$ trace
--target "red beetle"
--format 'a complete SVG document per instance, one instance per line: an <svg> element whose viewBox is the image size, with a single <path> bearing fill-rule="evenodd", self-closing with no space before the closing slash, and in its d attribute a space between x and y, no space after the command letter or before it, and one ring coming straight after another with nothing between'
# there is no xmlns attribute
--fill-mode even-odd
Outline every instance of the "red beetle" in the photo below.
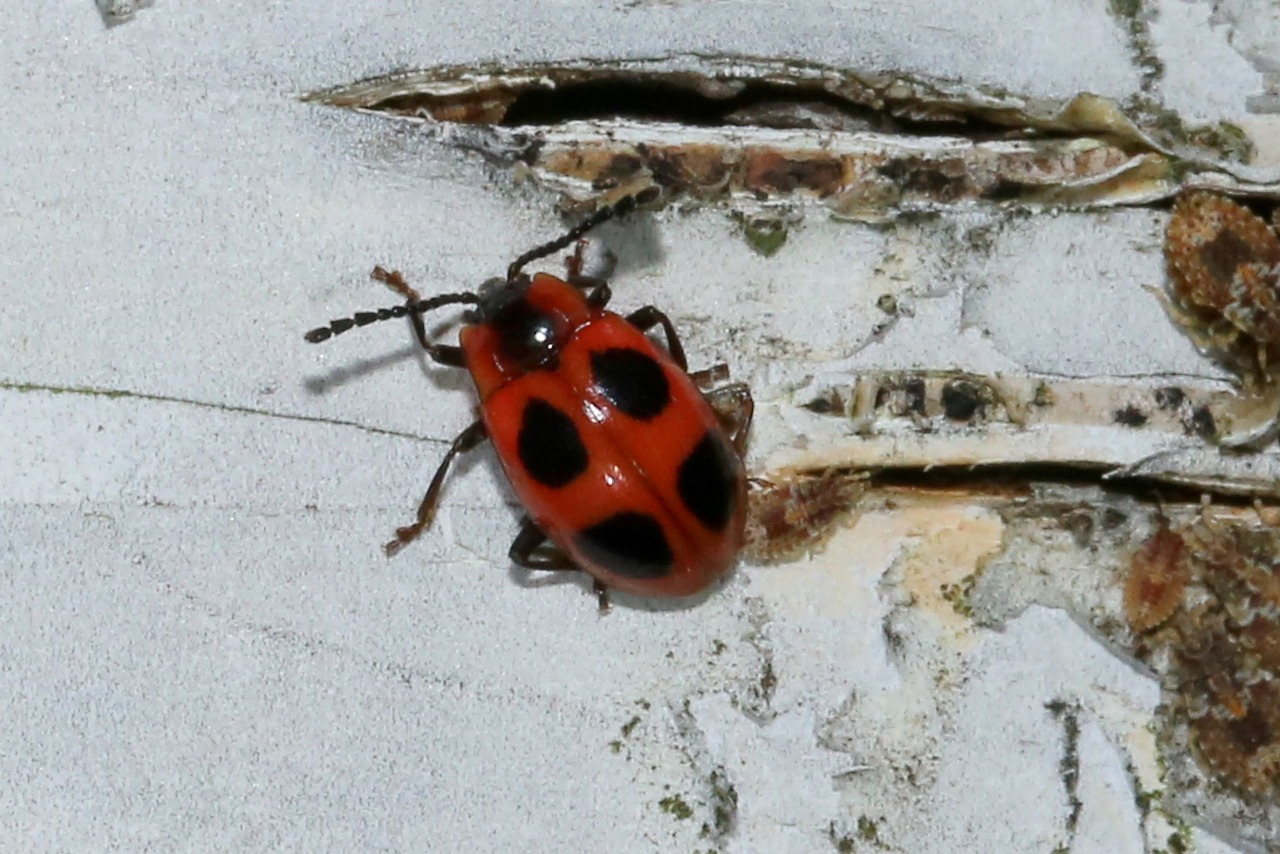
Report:
<svg viewBox="0 0 1280 854"><path fill-rule="evenodd" d="M697 385L714 373L687 374L684 352L669 317L651 305L623 317L605 309L611 295L607 282L578 275L579 264L571 264L569 282L544 273L528 276L522 267L572 244L597 225L631 210L646 196L631 196L602 209L563 236L523 254L510 265L506 278L489 280L475 293L455 293L424 299L396 273L375 267L373 275L406 297L405 305L354 315L306 333L306 341L317 343L355 327L394 317L410 316L419 342L435 362L469 370L480 398L482 417L457 436L431 481L413 524L398 529L385 551L391 556L431 524L448 467L455 456L489 438L527 517L508 554L514 563L530 569L579 569L592 575L604 609L606 589L656 597L682 597L704 590L731 569L743 542L747 482L740 456L754 405L743 384L726 385L704 395ZM421 314L449 304L470 304L457 347L428 341ZM661 325L668 345L663 351L645 333Z"/></svg>

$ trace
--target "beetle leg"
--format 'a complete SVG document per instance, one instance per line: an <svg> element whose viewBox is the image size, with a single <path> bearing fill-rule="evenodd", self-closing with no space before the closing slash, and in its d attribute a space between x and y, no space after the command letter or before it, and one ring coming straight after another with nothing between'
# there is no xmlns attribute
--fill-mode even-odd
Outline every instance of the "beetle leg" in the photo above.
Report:
<svg viewBox="0 0 1280 854"><path fill-rule="evenodd" d="M430 343L426 334L422 313L410 312L410 317L416 337L422 347L434 361L452 367L465 367L465 361L460 347ZM410 305L420 302L422 298L416 289L410 286L399 271L389 271L377 265L371 273L372 278L385 284L394 291L402 295Z"/></svg>
<svg viewBox="0 0 1280 854"><path fill-rule="evenodd" d="M655 326L661 325L666 339L668 351L672 358L682 370L687 370L687 361L678 334L668 316L654 306L650 305L641 308L626 316L626 321L642 332L647 332ZM605 307L612 296L610 287L606 281L581 278L572 283L580 287L591 286L591 290L587 296L587 302L593 308L600 309Z"/></svg>
<svg viewBox="0 0 1280 854"><path fill-rule="evenodd" d="M577 241L575 245L574 253L565 260L565 264L567 275L567 281L571 283L576 283L582 279L582 269L584 264L583 257L585 248L587 244L586 239L582 238Z"/></svg>
<svg viewBox="0 0 1280 854"><path fill-rule="evenodd" d="M487 435L483 422L478 420L469 426L456 437L437 470L418 508L416 520L413 524L396 529L396 539L390 541L383 547L388 557L393 556L430 526L438 506L440 494L446 474L456 454L470 450L486 439Z"/></svg>
<svg viewBox="0 0 1280 854"><path fill-rule="evenodd" d="M626 316L626 320L642 332L646 332L657 325L661 325L666 338L668 351L681 370L687 370L687 362L678 334L668 316L654 306L650 305L641 308ZM612 298L611 289L607 281L601 278L581 275L583 242L579 241L574 255L567 263L569 274L569 283L581 289L588 289L587 302L593 309L603 309Z"/></svg>
<svg viewBox="0 0 1280 854"><path fill-rule="evenodd" d="M588 305L594 309L602 309L606 307L612 296L611 289L606 281L584 277L580 277L571 281L571 284L581 288L591 288L586 297Z"/></svg>
<svg viewBox="0 0 1280 854"><path fill-rule="evenodd" d="M731 383L704 393L704 397L711 407L740 457L744 454L747 437L754 413L754 402L748 386L744 383Z"/></svg>
<svg viewBox="0 0 1280 854"><path fill-rule="evenodd" d="M587 292L586 298L589 306L596 309L604 309L612 297L611 289L606 281L616 263L610 262L600 275L584 275L583 271L585 264L584 253L589 241L583 238L576 241L574 253L565 259L566 281L574 287Z"/></svg>
<svg viewBox="0 0 1280 854"><path fill-rule="evenodd" d="M547 542L547 535L531 520L527 518L523 521L521 529L509 550L509 558L516 565L526 569L541 571L576 570L577 568L566 554L553 545L542 548Z"/></svg>
<svg viewBox="0 0 1280 854"><path fill-rule="evenodd" d="M730 375L728 365L724 363L719 363L707 368L689 373L690 380L698 387L705 390L728 379Z"/></svg>
<svg viewBox="0 0 1280 854"><path fill-rule="evenodd" d="M553 545L545 548L548 537L532 520L525 518L519 533L509 549L509 558L516 565L526 569L541 571L581 571L572 562L568 555ZM593 589L597 596L600 614L607 613L611 608L608 598L607 588L597 579L593 579Z"/></svg>
<svg viewBox="0 0 1280 854"><path fill-rule="evenodd" d="M594 288L603 283L609 278L616 267L616 257L606 249L603 252L604 263L595 264L595 275L585 275L583 271L587 263L584 257L586 248L590 245L586 238L577 240L574 253L565 259L567 282L583 290Z"/></svg>
<svg viewBox="0 0 1280 854"><path fill-rule="evenodd" d="M704 396L725 431L729 436L739 456L744 454L747 435L754 414L754 402L748 386L743 383L731 383L704 391ZM705 389L714 384L727 380L730 374L727 364L721 363L689 374L690 379L700 388Z"/></svg>
<svg viewBox="0 0 1280 854"><path fill-rule="evenodd" d="M654 306L650 305L641 308L626 316L626 320L642 332L646 332L656 325L661 325L666 338L668 352L682 371L687 370L687 361L677 333L668 316Z"/></svg>

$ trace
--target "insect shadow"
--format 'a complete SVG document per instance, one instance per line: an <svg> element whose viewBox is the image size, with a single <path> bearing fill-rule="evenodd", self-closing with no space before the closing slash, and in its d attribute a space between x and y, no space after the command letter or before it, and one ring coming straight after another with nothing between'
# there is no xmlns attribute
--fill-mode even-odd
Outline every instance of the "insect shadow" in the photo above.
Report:
<svg viewBox="0 0 1280 854"><path fill-rule="evenodd" d="M322 373L306 378L302 383L310 394L321 397L353 381L364 378L408 359L417 361L421 371L438 391L472 391L471 378L464 372L440 370L413 338L412 326L406 319L406 326L411 343L396 349L371 358L355 358L345 364L331 368ZM449 328L456 327L456 323L448 322L440 324L429 332L435 340L448 336Z"/></svg>

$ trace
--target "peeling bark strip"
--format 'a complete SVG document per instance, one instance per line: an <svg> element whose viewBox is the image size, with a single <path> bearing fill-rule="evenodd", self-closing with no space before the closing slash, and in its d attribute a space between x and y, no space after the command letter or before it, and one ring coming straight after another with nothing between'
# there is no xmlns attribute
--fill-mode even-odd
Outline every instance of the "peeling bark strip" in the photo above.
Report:
<svg viewBox="0 0 1280 854"><path fill-rule="evenodd" d="M909 212L974 209L973 201L999 206L1165 204L1172 196L1222 198L1195 187L1280 199L1280 185L1247 184L1230 159L1240 154L1239 140L1211 152L1208 133L1193 133L1165 111L1157 122L1135 105L1130 114L1112 101L1085 92L1063 100L1035 99L900 72L875 73L770 59L678 56L653 60L427 68L312 92L305 100L411 121L433 138L484 153L585 207L647 187L661 187L663 199L692 198L730 205L756 251L769 255L786 241L786 224L817 204L842 217L878 222ZM854 437L813 443L774 466L798 472L962 469L976 466L1083 472L1085 476L1151 482L1223 494L1280 497L1280 454L1228 455L1219 450L1261 447L1280 429L1280 381L1242 393L1199 375L1068 379L1009 373L993 377L922 371L907 377L866 371L840 388L804 393L793 402L815 414L850 418ZM1275 238L1259 219L1251 229L1223 230L1191 252L1209 284L1180 285L1171 251L1171 297L1231 350L1243 346L1248 360L1280 364L1272 345L1280 338L1275 306ZM891 294L881 294L886 317L873 336L902 319ZM1269 242L1263 251L1248 240L1260 229ZM1181 202L1171 216L1175 226L1186 219ZM810 421L819 433L831 425Z"/></svg>
<svg viewBox="0 0 1280 854"><path fill-rule="evenodd" d="M813 416L811 434L826 435L831 421L844 422L844 437L811 442L809 449L788 454L783 467L792 471L846 470L948 472L969 471L975 483L992 471L1040 477L1049 469L1110 482L1135 481L1220 494L1280 497L1280 456L1274 453L1224 454L1215 447L1229 437L1220 434L1218 425L1230 425L1233 435L1269 432L1280 402L1280 385L1269 386L1265 395L1247 395L1213 381L1189 381L1181 385L1148 385L1129 378L1070 379L1035 375L987 377L956 371L867 371L851 382L816 382L796 394L796 404Z"/></svg>
<svg viewBox="0 0 1280 854"><path fill-rule="evenodd" d="M1240 155L1238 133L1193 131L1167 119L1138 126L1116 103L1084 92L1065 101L1043 102L904 73L867 73L795 62L739 58L672 57L645 61L604 63L577 62L510 68L456 66L417 70L308 93L304 100L383 114L427 125L446 142L481 151L509 165L524 163L532 177L579 205L651 184L664 188L666 195L756 203L774 199L815 200L844 217L875 219L895 212L970 201L1087 206L1150 202L1174 194L1199 171L1221 173ZM1214 175L1219 184L1244 187L1227 173ZM1212 147L1219 137L1233 144Z"/></svg>

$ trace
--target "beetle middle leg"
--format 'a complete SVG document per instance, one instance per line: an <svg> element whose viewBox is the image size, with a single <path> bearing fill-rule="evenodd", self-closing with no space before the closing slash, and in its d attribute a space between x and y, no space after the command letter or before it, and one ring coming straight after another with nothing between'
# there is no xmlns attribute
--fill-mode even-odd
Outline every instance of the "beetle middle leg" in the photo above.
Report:
<svg viewBox="0 0 1280 854"><path fill-rule="evenodd" d="M687 361L677 332L668 316L653 305L647 305L625 316L628 322L642 332L647 332L655 326L661 325L666 339L668 352L681 370L687 371Z"/></svg>
<svg viewBox="0 0 1280 854"><path fill-rule="evenodd" d="M549 544L547 534L530 519L525 518L519 531L508 552L511 561L521 568L538 571L581 571L571 560L569 556L553 544ZM593 579L593 589L597 596L599 609L602 614L610 610L607 588L597 579Z"/></svg>
<svg viewBox="0 0 1280 854"><path fill-rule="evenodd" d="M687 360L678 334L669 317L653 305L647 305L625 316L626 321L640 331L646 333L655 326L661 325L666 339L668 352L680 369L687 371ZM607 282L585 278L580 278L573 283L581 287L591 287L587 297L588 304L593 308L602 309L607 305L613 295Z"/></svg>
<svg viewBox="0 0 1280 854"><path fill-rule="evenodd" d="M439 503L440 493L448 470L454 458L458 454L471 450L487 438L487 434L483 421L477 420L456 437L438 468L419 506L415 523L396 529L396 538L385 544L384 549L388 557L394 556L406 545L418 537L433 521Z"/></svg>

